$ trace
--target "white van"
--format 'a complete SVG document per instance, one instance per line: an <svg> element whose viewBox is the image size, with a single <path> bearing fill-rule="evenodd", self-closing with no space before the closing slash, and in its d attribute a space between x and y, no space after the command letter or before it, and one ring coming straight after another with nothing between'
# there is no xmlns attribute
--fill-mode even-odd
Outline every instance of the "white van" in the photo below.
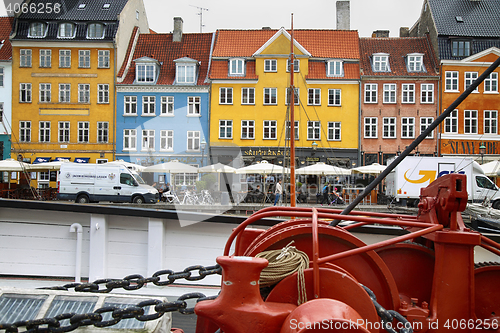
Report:
<svg viewBox="0 0 500 333"><path fill-rule="evenodd" d="M78 203L83 203L104 201L119 202L131 202L140 204L145 203L157 203L159 199L159 194L157 190L144 182L140 176L123 165L89 164L80 164L69 163L62 164L59 173L57 198L60 200L73 200Z"/></svg>

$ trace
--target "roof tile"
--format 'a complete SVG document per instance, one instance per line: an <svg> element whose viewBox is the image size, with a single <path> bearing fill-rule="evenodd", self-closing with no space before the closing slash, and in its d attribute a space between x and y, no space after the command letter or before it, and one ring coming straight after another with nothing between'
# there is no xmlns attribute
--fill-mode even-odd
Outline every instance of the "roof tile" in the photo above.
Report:
<svg viewBox="0 0 500 333"><path fill-rule="evenodd" d="M0 60L12 60L12 47L9 38L9 36L12 30L13 17L0 17L0 40L3 40L2 45L0 48Z"/></svg>

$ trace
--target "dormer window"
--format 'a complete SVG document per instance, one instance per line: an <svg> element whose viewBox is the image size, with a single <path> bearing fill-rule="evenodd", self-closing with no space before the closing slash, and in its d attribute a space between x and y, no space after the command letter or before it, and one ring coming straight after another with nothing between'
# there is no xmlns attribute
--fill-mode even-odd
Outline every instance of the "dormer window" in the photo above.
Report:
<svg viewBox="0 0 500 333"><path fill-rule="evenodd" d="M331 61L327 61L327 76L331 77L338 76L343 76L343 61L339 60L329 60Z"/></svg>
<svg viewBox="0 0 500 333"><path fill-rule="evenodd" d="M387 54L373 54L372 59L372 64L374 73L375 72L390 72L389 59L389 55Z"/></svg>
<svg viewBox="0 0 500 333"><path fill-rule="evenodd" d="M423 63L423 54L420 54L414 53L412 54L408 54L407 57L407 68L408 72L421 72L425 71L425 69Z"/></svg>
<svg viewBox="0 0 500 333"><path fill-rule="evenodd" d="M136 66L136 78L135 83L152 83L156 82L159 71L159 63L154 59L147 57L142 57L142 58L135 60Z"/></svg>
<svg viewBox="0 0 500 333"><path fill-rule="evenodd" d="M32 22L30 25L29 33L28 37L35 38L44 38L47 30L47 24L46 24L42 22Z"/></svg>
<svg viewBox="0 0 500 333"><path fill-rule="evenodd" d="M75 34L75 25L72 23L61 23L60 25L59 23L58 36L60 38L73 38Z"/></svg>
<svg viewBox="0 0 500 333"><path fill-rule="evenodd" d="M229 74L232 75L244 75L244 59L231 59L230 62L230 69Z"/></svg>
<svg viewBox="0 0 500 333"><path fill-rule="evenodd" d="M455 40L453 41L452 42L452 56L456 56L461 57L465 56L470 56L470 41L459 40Z"/></svg>
<svg viewBox="0 0 500 333"><path fill-rule="evenodd" d="M174 60L176 64L176 84L195 84L197 80L197 67L199 63L197 60L186 57Z"/></svg>
<svg viewBox="0 0 500 333"><path fill-rule="evenodd" d="M104 36L104 25L100 23L90 23L88 26L87 34L87 38L94 39L102 39Z"/></svg>

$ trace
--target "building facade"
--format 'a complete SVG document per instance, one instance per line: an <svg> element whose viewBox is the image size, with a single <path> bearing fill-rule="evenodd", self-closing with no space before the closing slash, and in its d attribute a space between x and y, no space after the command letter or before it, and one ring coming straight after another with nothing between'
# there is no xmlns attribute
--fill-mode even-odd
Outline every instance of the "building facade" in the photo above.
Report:
<svg viewBox="0 0 500 333"><path fill-rule="evenodd" d="M12 27L13 17L0 17L0 40L2 41L0 45L0 121L0 147L1 159L5 159L10 158L11 142L12 107L12 49L9 37Z"/></svg>

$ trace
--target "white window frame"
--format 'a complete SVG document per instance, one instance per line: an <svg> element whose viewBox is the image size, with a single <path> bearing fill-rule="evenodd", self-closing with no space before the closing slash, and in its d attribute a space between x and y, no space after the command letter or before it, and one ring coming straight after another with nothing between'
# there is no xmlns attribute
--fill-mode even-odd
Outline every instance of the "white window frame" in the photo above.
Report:
<svg viewBox="0 0 500 333"><path fill-rule="evenodd" d="M136 151L137 149L137 134L136 129L124 129L123 132L123 151Z"/></svg>
<svg viewBox="0 0 500 333"><path fill-rule="evenodd" d="M32 98L31 87L32 87L31 83L20 83L20 93L19 102L22 103L30 103L32 102Z"/></svg>
<svg viewBox="0 0 500 333"><path fill-rule="evenodd" d="M161 96L161 107L160 116L174 116L174 96Z"/></svg>
<svg viewBox="0 0 500 333"><path fill-rule="evenodd" d="M50 132L51 122L49 121L39 121L39 142L42 143L49 143L50 141Z"/></svg>
<svg viewBox="0 0 500 333"><path fill-rule="evenodd" d="M184 64L177 64L176 67L176 82L179 84L194 84L196 81L196 65L192 64L186 64L182 63Z"/></svg>
<svg viewBox="0 0 500 333"><path fill-rule="evenodd" d="M233 137L233 121L231 120L219 120L219 139L232 139Z"/></svg>
<svg viewBox="0 0 500 333"><path fill-rule="evenodd" d="M464 110L464 134L478 134L478 110Z"/></svg>
<svg viewBox="0 0 500 333"><path fill-rule="evenodd" d="M144 129L140 132L142 132L141 141L141 151L154 151L155 149L155 130L149 129Z"/></svg>
<svg viewBox="0 0 500 333"><path fill-rule="evenodd" d="M464 90L466 90L478 77L478 72L465 72L464 75ZM477 86L475 90L471 91L474 93L479 93L478 86Z"/></svg>
<svg viewBox="0 0 500 333"><path fill-rule="evenodd" d="M71 50L59 50L59 68L71 68Z"/></svg>
<svg viewBox="0 0 500 333"><path fill-rule="evenodd" d="M233 103L233 88L231 87L220 87L219 90L219 104L222 105L232 105Z"/></svg>
<svg viewBox="0 0 500 333"><path fill-rule="evenodd" d="M39 102L42 103L50 103L51 101L51 83L39 83Z"/></svg>
<svg viewBox="0 0 500 333"><path fill-rule="evenodd" d="M78 84L78 102L80 103L89 104L90 102L90 84Z"/></svg>
<svg viewBox="0 0 500 333"><path fill-rule="evenodd" d="M133 95L129 95L131 96L124 96L124 116L137 116L137 96Z"/></svg>
<svg viewBox="0 0 500 333"><path fill-rule="evenodd" d="M498 93L498 72L492 72L484 81L484 92L485 94L494 93Z"/></svg>
<svg viewBox="0 0 500 333"><path fill-rule="evenodd" d="M443 129L444 133L449 134L458 134L458 111L459 110L455 109L454 110L450 112L449 116L445 118L444 123L444 127Z"/></svg>
<svg viewBox="0 0 500 333"><path fill-rule="evenodd" d="M110 66L110 51L108 50L98 50L98 68L109 68Z"/></svg>
<svg viewBox="0 0 500 333"><path fill-rule="evenodd" d="M136 82L139 83L151 83L155 82L156 78L156 65L151 63L139 63L137 64L136 65Z"/></svg>
<svg viewBox="0 0 500 333"><path fill-rule="evenodd" d="M420 120L420 134L421 134L434 122L434 118L432 117L421 117ZM434 137L434 130L425 138L426 139L433 139Z"/></svg>
<svg viewBox="0 0 500 333"><path fill-rule="evenodd" d="M425 68L423 62L423 54L416 53L412 53L407 55L407 71L410 72L424 72Z"/></svg>
<svg viewBox="0 0 500 333"><path fill-rule="evenodd" d="M445 92L459 92L459 72L457 71L445 71Z"/></svg>
<svg viewBox="0 0 500 333"><path fill-rule="evenodd" d="M484 114L483 119L483 130L485 135L487 134L491 134L495 135L498 134L498 110L484 110L483 113Z"/></svg>
<svg viewBox="0 0 500 333"><path fill-rule="evenodd" d="M313 105L317 106L321 105L321 88L308 88L308 104L306 105Z"/></svg>
<svg viewBox="0 0 500 333"><path fill-rule="evenodd" d="M87 29L87 38L90 39L102 39L104 38L105 28L104 24L96 22L91 22L93 23L89 23ZM100 27L100 35L99 33L99 29L96 28L99 27Z"/></svg>
<svg viewBox="0 0 500 333"><path fill-rule="evenodd" d="M46 23L42 22L32 22L29 29L28 36L30 38L44 38L46 35L48 25Z"/></svg>
<svg viewBox="0 0 500 333"><path fill-rule="evenodd" d="M397 118L395 117L383 117L382 120L382 125L383 123L382 130L382 138L387 139L393 139L397 138L396 132L397 130Z"/></svg>
<svg viewBox="0 0 500 333"><path fill-rule="evenodd" d="M300 93L299 88L295 88L294 99L294 105L300 105ZM291 92L290 88L286 88L285 91L286 94L285 99L285 105L289 105L290 92Z"/></svg>
<svg viewBox="0 0 500 333"><path fill-rule="evenodd" d="M364 127L363 134L365 139L374 138L378 138L378 118L376 117L365 117L364 120Z"/></svg>
<svg viewBox="0 0 500 333"><path fill-rule="evenodd" d="M19 66L22 67L32 67L32 50L30 49L20 49L20 62Z"/></svg>
<svg viewBox="0 0 500 333"><path fill-rule="evenodd" d="M109 84L98 84L98 99L97 103L100 104L109 104Z"/></svg>
<svg viewBox="0 0 500 333"><path fill-rule="evenodd" d="M71 138L70 123L69 121L59 121L58 124L58 142L61 143L69 143Z"/></svg>
<svg viewBox="0 0 500 333"><path fill-rule="evenodd" d="M51 58L52 50L48 49L40 49L39 52L39 67L42 68L51 68Z"/></svg>
<svg viewBox="0 0 500 333"><path fill-rule="evenodd" d="M142 112L141 116L155 116L156 114L156 96L152 95L147 95L149 96L142 96Z"/></svg>
<svg viewBox="0 0 500 333"><path fill-rule="evenodd" d="M187 116L194 117L201 117L201 97L199 96L188 96L188 112Z"/></svg>
<svg viewBox="0 0 500 333"><path fill-rule="evenodd" d="M378 102L378 84L374 83L368 83L364 84L364 103L369 104L377 104Z"/></svg>
<svg viewBox="0 0 500 333"><path fill-rule="evenodd" d="M234 58L229 60L230 67L229 70L229 75L244 75L245 73L245 60L242 58Z"/></svg>
<svg viewBox="0 0 500 333"><path fill-rule="evenodd" d="M341 89L328 89L328 106L340 106L342 105L341 100ZM331 103L332 101L333 99L333 103Z"/></svg>
<svg viewBox="0 0 500 333"><path fill-rule="evenodd" d="M263 105L277 105L277 88L264 88L263 91L264 91L263 98Z"/></svg>
<svg viewBox="0 0 500 333"><path fill-rule="evenodd" d="M164 151L173 152L174 150L174 131L172 130L160 130L160 151Z"/></svg>
<svg viewBox="0 0 500 333"><path fill-rule="evenodd" d="M90 137L90 123L87 121L79 121L78 124L78 143L89 143Z"/></svg>
<svg viewBox="0 0 500 333"><path fill-rule="evenodd" d="M321 140L321 122L319 121L307 121L307 140Z"/></svg>
<svg viewBox="0 0 500 333"><path fill-rule="evenodd" d="M255 105L255 88L251 87L243 87L242 90L241 104L244 105Z"/></svg>
<svg viewBox="0 0 500 333"><path fill-rule="evenodd" d="M253 120L241 120L241 139L244 140L254 140L255 138L255 121ZM245 136L246 133L246 138Z"/></svg>
<svg viewBox="0 0 500 333"><path fill-rule="evenodd" d="M401 138L404 139L411 139L415 137L415 118L413 117L401 117Z"/></svg>
<svg viewBox="0 0 500 333"><path fill-rule="evenodd" d="M341 122L328 122L327 127L328 138L326 139L329 141L340 141L342 140L341 131Z"/></svg>
<svg viewBox="0 0 500 333"><path fill-rule="evenodd" d="M421 91L421 98L420 103L423 104L433 104L434 102L434 84L430 83L424 83L420 85Z"/></svg>
<svg viewBox="0 0 500 333"><path fill-rule="evenodd" d="M411 83L412 84L402 84L402 103L405 104L415 104L415 84Z"/></svg>
<svg viewBox="0 0 500 333"><path fill-rule="evenodd" d="M19 141L22 142L31 142L31 121L20 121L19 124Z"/></svg>
<svg viewBox="0 0 500 333"><path fill-rule="evenodd" d="M276 140L277 138L277 121L275 120L263 120L263 140Z"/></svg>
<svg viewBox="0 0 500 333"><path fill-rule="evenodd" d="M388 84L383 84L383 103L386 104L395 104L397 101L397 85L394 83L386 83Z"/></svg>
<svg viewBox="0 0 500 333"><path fill-rule="evenodd" d="M75 37L76 31L76 25L70 22L63 22L59 24L58 29L57 37L63 39L70 39Z"/></svg>
<svg viewBox="0 0 500 333"><path fill-rule="evenodd" d="M58 98L59 103L70 103L71 101L71 84L69 83L60 83L59 86L59 100Z"/></svg>
<svg viewBox="0 0 500 333"><path fill-rule="evenodd" d="M341 60L331 60L327 61L327 77L343 77L344 75L343 65L343 61Z"/></svg>
<svg viewBox="0 0 500 333"><path fill-rule="evenodd" d="M109 141L109 122L97 122L97 143L108 143Z"/></svg>
<svg viewBox="0 0 500 333"><path fill-rule="evenodd" d="M90 54L90 50L79 50L79 68L90 68L91 62Z"/></svg>
<svg viewBox="0 0 500 333"><path fill-rule="evenodd" d="M187 131L187 147L186 151L189 152L200 152L200 131Z"/></svg>
<svg viewBox="0 0 500 333"><path fill-rule="evenodd" d="M389 58L389 54L378 53L372 55L372 70L375 72L390 72Z"/></svg>
<svg viewBox="0 0 500 333"><path fill-rule="evenodd" d="M264 72L277 72L277 59L264 59Z"/></svg>
<svg viewBox="0 0 500 333"><path fill-rule="evenodd" d="M299 72L300 70L300 60L295 58L294 59L294 72ZM286 68L286 72L290 72L290 59L287 59Z"/></svg>

